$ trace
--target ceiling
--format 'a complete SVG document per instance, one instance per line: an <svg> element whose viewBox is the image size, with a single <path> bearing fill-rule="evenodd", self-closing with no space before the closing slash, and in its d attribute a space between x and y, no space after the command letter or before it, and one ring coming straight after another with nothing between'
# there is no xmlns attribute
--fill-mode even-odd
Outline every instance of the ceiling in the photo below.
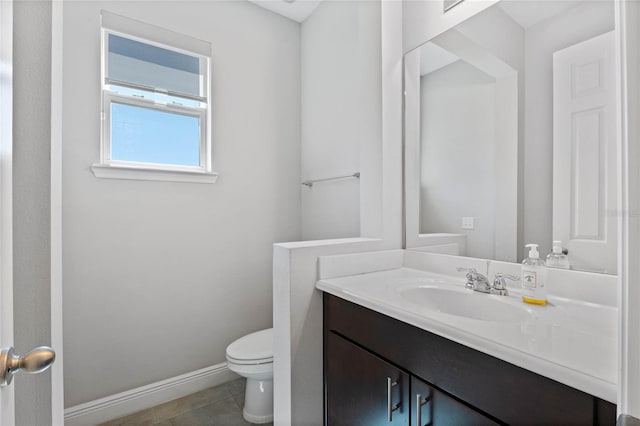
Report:
<svg viewBox="0 0 640 426"><path fill-rule="evenodd" d="M549 18L565 11L581 3L581 1L571 0L502 0L497 5L523 28L527 29ZM247 0L254 4L300 23L309 17L323 0Z"/></svg>
<svg viewBox="0 0 640 426"><path fill-rule="evenodd" d="M322 0L296 0L292 1L278 0L248 0L251 2L261 7L300 23L310 16Z"/></svg>
<svg viewBox="0 0 640 426"><path fill-rule="evenodd" d="M447 50L442 48L432 42L428 42L423 45L420 48L421 67L420 74L422 76L426 75L446 66L460 59L455 55Z"/></svg>
<svg viewBox="0 0 640 426"><path fill-rule="evenodd" d="M539 0L535 1L519 0L502 0L497 5L524 29L527 29L543 21L563 12L583 2L582 1L564 0Z"/></svg>

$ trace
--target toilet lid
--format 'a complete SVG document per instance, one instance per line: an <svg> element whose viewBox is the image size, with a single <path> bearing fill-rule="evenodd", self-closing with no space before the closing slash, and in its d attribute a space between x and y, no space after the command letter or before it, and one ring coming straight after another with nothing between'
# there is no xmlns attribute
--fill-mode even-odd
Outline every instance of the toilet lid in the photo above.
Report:
<svg viewBox="0 0 640 426"><path fill-rule="evenodd" d="M228 346L226 352L227 356L236 360L260 360L272 358L273 354L273 329L271 328L252 333L238 339Z"/></svg>

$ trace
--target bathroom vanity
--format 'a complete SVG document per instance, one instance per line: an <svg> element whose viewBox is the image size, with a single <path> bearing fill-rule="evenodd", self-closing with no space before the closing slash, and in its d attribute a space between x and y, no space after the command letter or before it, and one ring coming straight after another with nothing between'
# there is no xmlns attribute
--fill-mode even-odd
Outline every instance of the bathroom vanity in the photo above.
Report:
<svg viewBox="0 0 640 426"><path fill-rule="evenodd" d="M615 425L616 407L611 403L483 353L331 295L324 293L325 424L377 424L389 419L393 425L449 424L453 425L542 424L565 425Z"/></svg>
<svg viewBox="0 0 640 426"><path fill-rule="evenodd" d="M394 269L323 279L316 284L323 293L324 395L325 424L368 424L455 425L484 424L614 425L616 420L616 376L615 308L553 296L548 307L529 306L521 302L515 288L510 296L484 295L464 288L464 279L403 267ZM590 317L594 323L583 322Z"/></svg>
<svg viewBox="0 0 640 426"><path fill-rule="evenodd" d="M618 220L616 213L616 82L614 6L612 2L497 2L479 11L472 2L461 2L451 14L436 1L432 6L408 4L404 11L415 17L415 37L404 56L404 135L405 255L402 266L365 272L357 270L321 278L316 287L323 291L325 416L326 424L506 424L563 425L615 424L618 374L617 300ZM549 270L550 305L542 307L525 305L520 299L520 282L512 283L507 296L485 295L466 289L459 270L480 272L485 288L507 274L519 281L524 244L539 243L544 254L549 253L553 239L568 250L572 271Z"/></svg>

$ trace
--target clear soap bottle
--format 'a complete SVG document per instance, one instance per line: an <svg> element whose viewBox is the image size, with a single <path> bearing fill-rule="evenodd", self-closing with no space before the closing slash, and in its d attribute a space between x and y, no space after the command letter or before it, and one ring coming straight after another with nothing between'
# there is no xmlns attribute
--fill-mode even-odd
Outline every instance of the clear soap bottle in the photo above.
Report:
<svg viewBox="0 0 640 426"><path fill-rule="evenodd" d="M546 280L546 270L545 261L539 258L538 244L529 244L525 246L530 249L529 255L522 263L521 271L523 296L522 297L523 301L530 304L543 305L547 305Z"/></svg>
<svg viewBox="0 0 640 426"><path fill-rule="evenodd" d="M557 240L553 242L553 248L551 253L547 256L546 261L546 266L549 267L565 269L570 269L570 263L567 255L563 251L562 245L562 241Z"/></svg>

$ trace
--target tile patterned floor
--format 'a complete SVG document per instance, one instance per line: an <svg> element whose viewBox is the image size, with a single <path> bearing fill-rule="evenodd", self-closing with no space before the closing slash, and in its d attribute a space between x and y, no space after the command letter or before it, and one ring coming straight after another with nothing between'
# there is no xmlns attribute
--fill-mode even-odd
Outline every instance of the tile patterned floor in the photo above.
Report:
<svg viewBox="0 0 640 426"><path fill-rule="evenodd" d="M105 423L101 426L193 426L210 425L221 426L252 425L242 418L242 409L244 402L244 379L241 378L176 400L174 400L128 416Z"/></svg>

